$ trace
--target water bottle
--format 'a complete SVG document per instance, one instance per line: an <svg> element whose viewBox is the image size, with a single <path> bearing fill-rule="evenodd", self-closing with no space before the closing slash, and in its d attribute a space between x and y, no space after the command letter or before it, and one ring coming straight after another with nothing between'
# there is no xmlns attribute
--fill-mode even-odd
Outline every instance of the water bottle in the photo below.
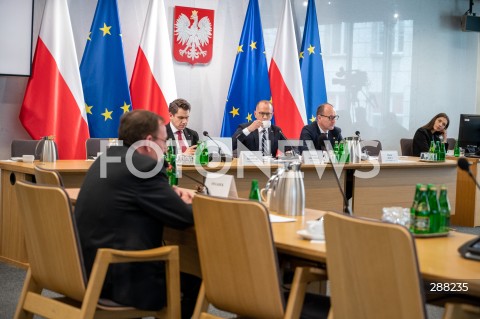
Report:
<svg viewBox="0 0 480 319"><path fill-rule="evenodd" d="M430 226L429 224L429 233L435 233L439 232L440 226L440 215L439 204L437 196L437 189L435 185L429 184L427 193L429 206L430 210L429 219Z"/></svg>
<svg viewBox="0 0 480 319"><path fill-rule="evenodd" d="M450 227L450 216L451 208L447 193L447 187L443 184L440 189L439 199L440 223L440 227L439 231L442 232L448 232Z"/></svg>
<svg viewBox="0 0 480 319"><path fill-rule="evenodd" d="M429 216L430 212L430 208L428 202L427 193L427 189L424 185L420 189L420 198L416 208L415 217L414 233L419 234L428 234L430 230L430 220Z"/></svg>
<svg viewBox="0 0 480 319"><path fill-rule="evenodd" d="M260 201L261 199L260 192L258 184L258 180L254 179L253 179L251 184L251 188L249 196L250 201L251 200Z"/></svg>
<svg viewBox="0 0 480 319"><path fill-rule="evenodd" d="M458 142L458 138L455 143L454 150L454 156L456 157L460 157L460 148Z"/></svg>

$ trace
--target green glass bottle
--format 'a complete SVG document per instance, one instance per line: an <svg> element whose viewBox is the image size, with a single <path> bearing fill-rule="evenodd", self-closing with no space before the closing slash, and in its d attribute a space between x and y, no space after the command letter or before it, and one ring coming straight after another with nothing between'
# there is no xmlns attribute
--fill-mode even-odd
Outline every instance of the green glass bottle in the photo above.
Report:
<svg viewBox="0 0 480 319"><path fill-rule="evenodd" d="M440 161L441 160L440 147L440 143L438 140L435 145L435 149L434 153L436 154L436 161Z"/></svg>
<svg viewBox="0 0 480 319"><path fill-rule="evenodd" d="M249 198L250 200L261 201L260 192L257 179L253 179L251 184L251 188Z"/></svg>
<svg viewBox="0 0 480 319"><path fill-rule="evenodd" d="M414 199L412 205L410 209L410 231L413 232L414 230L415 222L415 218L416 210L418 203L420 199L420 189L423 185L419 183L417 184L416 185Z"/></svg>
<svg viewBox="0 0 480 319"><path fill-rule="evenodd" d="M429 206L430 210L429 219L430 226L429 229L429 233L436 233L440 231L440 215L439 204L437 194L437 188L435 185L429 184L427 193Z"/></svg>
<svg viewBox="0 0 480 319"><path fill-rule="evenodd" d="M455 143L454 150L454 156L456 157L460 157L460 148L458 142L458 138Z"/></svg>
<svg viewBox="0 0 480 319"><path fill-rule="evenodd" d="M344 148L345 144L343 140L341 141L340 141L339 145L337 158L337 162L339 162L339 163L343 161L344 152Z"/></svg>
<svg viewBox="0 0 480 319"><path fill-rule="evenodd" d="M429 153L435 153L435 142L432 140L430 144Z"/></svg>
<svg viewBox="0 0 480 319"><path fill-rule="evenodd" d="M447 188L445 185L442 185L440 189L439 199L440 221L440 232L448 232L450 227L450 216L451 208L450 203L448 199Z"/></svg>
<svg viewBox="0 0 480 319"><path fill-rule="evenodd" d="M445 161L446 157L446 150L445 145L447 144L443 143L440 143L440 152L439 150L440 157L440 161Z"/></svg>
<svg viewBox="0 0 480 319"><path fill-rule="evenodd" d="M200 164L204 165L208 164L209 160L209 154L207 144L206 142L201 143L203 144L202 150L200 156Z"/></svg>
<svg viewBox="0 0 480 319"><path fill-rule="evenodd" d="M170 160L168 163L167 174L169 182L170 186L174 186L178 185L177 169L176 164L176 156L173 152L173 154L170 154Z"/></svg>
<svg viewBox="0 0 480 319"><path fill-rule="evenodd" d="M429 216L430 212L427 195L427 187L423 185L420 189L419 201L416 208L415 217L414 233L419 234L428 234L430 229L430 220Z"/></svg>
<svg viewBox="0 0 480 319"><path fill-rule="evenodd" d="M339 151L339 145L338 141L335 141L334 146L334 153L338 163L338 161L339 155L338 157Z"/></svg>

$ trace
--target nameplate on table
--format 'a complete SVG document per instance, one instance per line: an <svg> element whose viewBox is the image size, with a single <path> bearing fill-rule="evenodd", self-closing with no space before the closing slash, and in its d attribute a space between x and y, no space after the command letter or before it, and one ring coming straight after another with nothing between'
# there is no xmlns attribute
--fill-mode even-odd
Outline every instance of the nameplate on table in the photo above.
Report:
<svg viewBox="0 0 480 319"><path fill-rule="evenodd" d="M324 156L323 151L319 150L312 150L314 151L306 150L308 151L303 151L302 156L302 160L304 164L315 164L313 165L323 164L324 160Z"/></svg>
<svg viewBox="0 0 480 319"><path fill-rule="evenodd" d="M385 151L381 150L378 159L380 163L395 163L399 162L398 156L398 152L396 151Z"/></svg>
<svg viewBox="0 0 480 319"><path fill-rule="evenodd" d="M259 166L264 164L263 160L263 156L261 151L242 151L240 154L239 161L240 165L252 165Z"/></svg>
<svg viewBox="0 0 480 319"><path fill-rule="evenodd" d="M182 165L186 165L186 166L190 165L194 165L195 163L195 156L193 155L180 154L178 155L177 156L177 164Z"/></svg>
<svg viewBox="0 0 480 319"><path fill-rule="evenodd" d="M221 197L238 198L238 195L234 178L234 176L232 175L213 173L208 173L205 180L205 184L208 189L210 195Z"/></svg>

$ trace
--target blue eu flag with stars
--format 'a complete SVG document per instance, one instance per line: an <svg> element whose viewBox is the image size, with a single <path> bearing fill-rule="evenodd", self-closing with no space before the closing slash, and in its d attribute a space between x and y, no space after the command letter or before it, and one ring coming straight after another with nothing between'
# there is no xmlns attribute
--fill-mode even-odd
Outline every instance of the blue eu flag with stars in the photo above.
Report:
<svg viewBox="0 0 480 319"><path fill-rule="evenodd" d="M324 72L322 55L315 2L314 0L309 0L300 54L300 64L303 88L304 92L306 111L308 122L312 122L316 120L316 111L318 106L323 103L327 102L327 97Z"/></svg>
<svg viewBox="0 0 480 319"><path fill-rule="evenodd" d="M118 137L119 120L122 114L132 110L122 43L122 37L116 0L99 0L98 2L80 67L81 78L83 87L87 117L91 137L102 138L111 138Z"/></svg>
<svg viewBox="0 0 480 319"><path fill-rule="evenodd" d="M237 53L224 113L221 135L223 137L231 137L236 130L239 124L249 122L255 120L254 115L255 105L261 100L271 100L271 95L262 29L259 9L258 0L250 0L249 3L239 44L237 48Z"/></svg>

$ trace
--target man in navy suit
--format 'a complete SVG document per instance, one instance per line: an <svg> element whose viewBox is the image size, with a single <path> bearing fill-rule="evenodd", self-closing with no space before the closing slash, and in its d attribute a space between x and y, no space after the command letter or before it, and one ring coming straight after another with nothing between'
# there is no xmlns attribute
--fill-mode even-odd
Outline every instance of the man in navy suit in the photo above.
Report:
<svg viewBox="0 0 480 319"><path fill-rule="evenodd" d="M175 141L175 149L177 154L182 154L194 155L199 140L199 136L197 132L191 129L187 128L191 107L190 103L184 99L179 98L171 102L169 106L170 123L166 125L168 139Z"/></svg>
<svg viewBox="0 0 480 319"><path fill-rule="evenodd" d="M329 140L333 148L335 141L339 142L343 139L340 128L335 126L336 121L339 117L331 104L327 103L323 103L317 108L316 117L316 121L308 125L304 126L299 137L303 142L302 152L308 149L307 145L308 141L313 142L313 146L318 150L325 150L325 140Z"/></svg>
<svg viewBox="0 0 480 319"><path fill-rule="evenodd" d="M286 140L279 126L271 125L271 120L273 116L273 106L268 100L262 100L257 103L254 114L256 121L240 124L232 137L233 150L239 155L238 142L242 143L249 151L261 151L264 156L270 156L275 157L277 153L279 140Z"/></svg>

